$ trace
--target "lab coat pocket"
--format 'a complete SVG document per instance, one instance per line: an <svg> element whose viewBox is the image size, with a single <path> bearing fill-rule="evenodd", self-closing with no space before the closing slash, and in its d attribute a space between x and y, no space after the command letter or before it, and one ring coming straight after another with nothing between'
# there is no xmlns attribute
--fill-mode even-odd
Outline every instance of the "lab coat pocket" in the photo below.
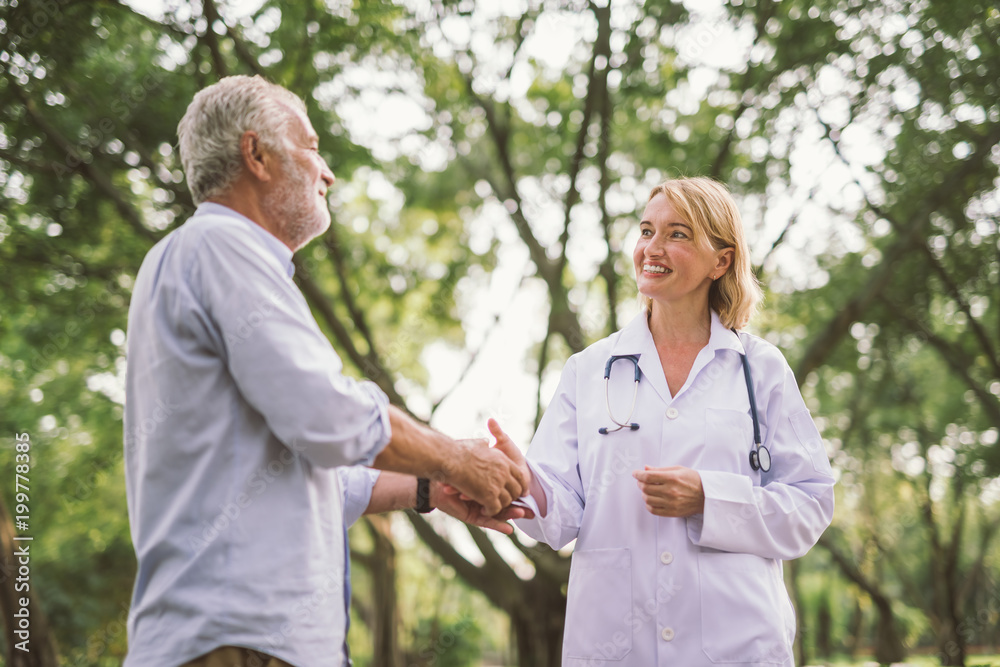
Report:
<svg viewBox="0 0 1000 667"><path fill-rule="evenodd" d="M710 551L704 551L699 558L699 571L703 651L713 663L793 664L791 652L792 642L786 627L788 599L775 562L752 554Z"/></svg>
<svg viewBox="0 0 1000 667"><path fill-rule="evenodd" d="M564 634L564 650L567 658L616 661L624 658L632 649L632 631L628 622L632 608L631 559L629 548L578 550L573 554L568 591L567 610Z"/></svg>
<svg viewBox="0 0 1000 667"><path fill-rule="evenodd" d="M714 408L706 408L705 443L698 467L708 470L746 474L758 484L760 475L751 470L749 463L749 454L753 445L753 425L751 417L744 411Z"/></svg>

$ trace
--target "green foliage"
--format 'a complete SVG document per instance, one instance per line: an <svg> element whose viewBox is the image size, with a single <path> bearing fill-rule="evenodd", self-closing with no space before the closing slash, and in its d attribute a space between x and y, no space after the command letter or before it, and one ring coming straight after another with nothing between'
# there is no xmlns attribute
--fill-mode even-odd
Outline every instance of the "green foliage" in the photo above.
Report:
<svg viewBox="0 0 1000 667"><path fill-rule="evenodd" d="M13 469L13 432L32 434L32 527L38 592L68 664L115 664L126 650L119 624L134 575L121 468L123 340L131 283L146 251L192 212L175 147L175 126L195 92L226 74L259 72L305 97L323 154L338 177L332 231L299 253L300 276L313 281L347 334L340 338L319 314L352 374L371 376L429 417L424 350L438 340L469 356L461 321L495 275L534 242L526 285L547 290L555 316L533 350L540 382L552 379L569 353L620 325L635 292L627 246L637 208L653 183L669 175L712 175L728 183L741 202L768 302L752 327L779 345L793 364L840 473L836 542L892 597L903 634L913 645L934 643L934 536L957 539L957 571L995 573L1000 564L992 537L1000 462L1000 321L997 188L1000 132L1000 11L989 3L897 0L736 0L709 17L697 3L613 3L613 11L579 2L528 3L522 16L484 16L475 2L433 2L422 10L384 0L351 4L267 2L249 16L212 23L202 15L215 3L183 4L155 19L114 3L0 2L0 406L0 472ZM463 594L434 614L413 613L403 621L410 653L456 638L435 664L471 664L480 645L500 642L481 622L487 602ZM819 548L801 563L802 619L829 608L835 649L845 650L855 603L866 595L858 586L841 586L829 555ZM407 136L380 143L352 135L351 104L373 91L409 99L416 117ZM527 46L552 19L577 25L585 36L555 69ZM428 554L406 552L401 567L401 607L422 610L438 564L412 567ZM485 30L489 47L444 37L445 23ZM962 599L961 619L975 619L990 594L972 591ZM746 53L723 57L731 44L746 44ZM864 600L865 634L875 614ZM366 642L363 624L355 623L355 642ZM983 574L980 591L996 584Z"/></svg>

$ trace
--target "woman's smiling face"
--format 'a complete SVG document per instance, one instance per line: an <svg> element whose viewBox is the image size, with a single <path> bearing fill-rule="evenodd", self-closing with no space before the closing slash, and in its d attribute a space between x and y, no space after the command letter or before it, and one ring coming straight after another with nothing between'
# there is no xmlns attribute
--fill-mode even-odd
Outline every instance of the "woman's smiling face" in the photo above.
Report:
<svg viewBox="0 0 1000 667"><path fill-rule="evenodd" d="M640 223L640 236L633 253L633 258L639 292L655 302L680 302L693 298L692 305L708 300L709 289L714 279L724 274L729 262L721 256L727 249L715 250L703 236L696 242L693 226L679 216L665 195L657 194L647 204Z"/></svg>

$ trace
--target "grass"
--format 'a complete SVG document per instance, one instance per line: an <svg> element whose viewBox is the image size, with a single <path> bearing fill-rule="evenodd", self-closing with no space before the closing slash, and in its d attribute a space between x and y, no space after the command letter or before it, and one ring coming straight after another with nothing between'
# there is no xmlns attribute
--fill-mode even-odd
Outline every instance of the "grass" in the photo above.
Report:
<svg viewBox="0 0 1000 667"><path fill-rule="evenodd" d="M879 664L870 658L854 661L838 659L828 662L812 662L811 666L848 667L878 667ZM1000 667L1000 655L968 655L965 661L966 667ZM896 667L940 667L940 663L935 656L925 656L915 655L907 658L905 662L895 663Z"/></svg>

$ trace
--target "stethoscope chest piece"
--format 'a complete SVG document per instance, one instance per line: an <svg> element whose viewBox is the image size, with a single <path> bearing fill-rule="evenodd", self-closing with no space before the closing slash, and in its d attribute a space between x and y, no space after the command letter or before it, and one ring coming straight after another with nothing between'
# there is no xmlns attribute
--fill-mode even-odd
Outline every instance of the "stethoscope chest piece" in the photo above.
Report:
<svg viewBox="0 0 1000 667"><path fill-rule="evenodd" d="M746 353L740 355L744 373L750 406L753 428L754 443L749 455L749 462L752 470L767 473L771 467L771 458L769 450L761 444L760 428L753 382L749 363ZM739 336L736 330L732 329L733 333Z"/></svg>
<svg viewBox="0 0 1000 667"><path fill-rule="evenodd" d="M771 459L769 451L765 446L760 445L756 448L751 450L749 456L750 467L755 471L769 472L771 465Z"/></svg>
<svg viewBox="0 0 1000 667"><path fill-rule="evenodd" d="M606 435L625 429L635 431L639 429L639 424L630 421L635 410L638 388L641 377L641 371L639 367L639 355L612 355L606 363L604 371L605 393L608 415L615 427L599 427L598 432L602 435ZM624 421L617 420L611 411L610 391L609 387L612 368L615 362L623 360L631 363L634 368L633 381L634 381L632 402L629 414ZM746 383L753 426L754 441L749 454L749 462L752 470L765 473L769 472L772 462L769 450L761 444L760 426L751 371L747 355L744 353L740 355ZM736 330L732 329L733 333L739 336Z"/></svg>

